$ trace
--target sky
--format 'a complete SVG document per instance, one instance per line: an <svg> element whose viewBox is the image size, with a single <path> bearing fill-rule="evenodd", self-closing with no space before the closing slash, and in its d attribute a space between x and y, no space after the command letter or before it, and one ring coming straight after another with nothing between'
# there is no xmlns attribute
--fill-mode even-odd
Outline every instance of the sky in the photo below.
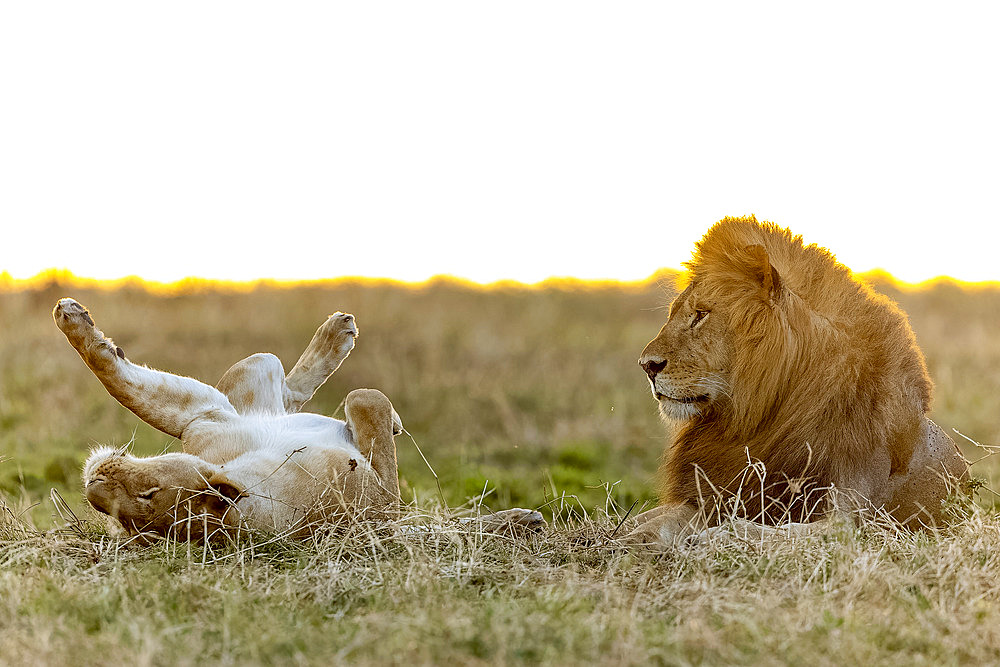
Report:
<svg viewBox="0 0 1000 667"><path fill-rule="evenodd" d="M102 280L134 275L161 282L192 276L226 280L327 278L347 275L419 280L445 273L481 282L508 279L533 282L554 276L635 281L689 259L694 241L717 219L755 213L830 249L856 272L880 267L911 283L945 274L967 281L1000 280L998 190L1000 183L1000 3L840 2L417 2L3 2L0 22L0 270L24 279L52 266Z"/></svg>

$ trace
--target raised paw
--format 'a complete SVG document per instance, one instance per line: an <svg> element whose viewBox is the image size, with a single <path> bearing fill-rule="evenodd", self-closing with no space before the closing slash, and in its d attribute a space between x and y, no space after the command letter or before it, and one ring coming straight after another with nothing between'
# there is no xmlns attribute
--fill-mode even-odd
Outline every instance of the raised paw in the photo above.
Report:
<svg viewBox="0 0 1000 667"><path fill-rule="evenodd" d="M286 412L295 413L312 397L315 392L339 367L354 347L358 329L354 315L338 312L332 315L317 329L310 342L286 378L288 390L284 398L284 405Z"/></svg>
<svg viewBox="0 0 1000 667"><path fill-rule="evenodd" d="M540 532L548 525L540 512L522 508L511 508L478 518L478 523L485 532L501 533L513 531Z"/></svg>
<svg viewBox="0 0 1000 667"><path fill-rule="evenodd" d="M60 300L52 310L52 319L56 320L56 325L66 336L72 346L90 363L98 364L102 361L114 360L111 354L121 359L125 359L125 352L101 332L94 323L94 318L90 316L90 312L78 300L66 298Z"/></svg>
<svg viewBox="0 0 1000 667"><path fill-rule="evenodd" d="M81 335L95 328L95 323L89 312L82 304L71 298L62 298L53 309L53 317L58 327L67 335Z"/></svg>
<svg viewBox="0 0 1000 667"><path fill-rule="evenodd" d="M391 431L393 435L397 435L397 425L401 431L401 422L388 398L379 390L362 388L352 390L345 399L345 414L349 428L353 431L363 431L367 434L385 434L387 429Z"/></svg>
<svg viewBox="0 0 1000 667"><path fill-rule="evenodd" d="M355 317L348 313L336 312L328 317L326 321L317 330L314 340L322 345L321 347L338 355L345 355L352 350L359 333Z"/></svg>

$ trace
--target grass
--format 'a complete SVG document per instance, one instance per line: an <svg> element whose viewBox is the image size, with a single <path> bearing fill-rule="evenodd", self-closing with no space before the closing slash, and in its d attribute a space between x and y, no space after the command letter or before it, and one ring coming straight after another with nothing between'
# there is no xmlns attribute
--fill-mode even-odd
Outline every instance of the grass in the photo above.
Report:
<svg viewBox="0 0 1000 667"><path fill-rule="evenodd" d="M910 534L874 522L792 542L703 546L658 556L624 549L609 537L630 504L651 501L651 477L665 437L635 358L660 325L672 290L662 285L480 290L440 281L417 289L388 284L358 283L158 296L130 286L111 293L52 284L0 295L0 664L378 663L721 664L951 664L1000 661L1000 526L989 490L955 508L960 520L939 534ZM275 351L289 367L326 313L339 309L356 313L362 333L356 351L307 409L333 415L347 390L375 386L388 395L439 475L448 505L468 510L474 505L543 507L552 528L541 536L518 539L486 535L452 521L455 512L441 509L433 477L410 442L398 438L403 494L416 502L412 520L437 525L431 533L378 531L364 524L302 544L251 535L238 544L127 546L109 535L82 499L78 479L81 462L93 443L119 444L134 437L136 453L153 454L177 444L147 427L108 397L50 321L51 305L66 294L78 298L133 359L214 382L232 362L256 351ZM1000 291L941 284L925 291L902 291L885 282L878 285L908 311L937 386L934 420L986 444L1000 441L996 386L1000 386ZM973 471L996 489L1000 464L987 457ZM59 517L50 488L67 501Z"/></svg>
<svg viewBox="0 0 1000 667"><path fill-rule="evenodd" d="M449 522L451 514L433 508L420 515L437 526L433 532L398 534L363 524L307 542L269 541L256 535L238 544L204 546L163 542L148 548L126 548L94 527L38 533L8 521L0 550L0 621L4 662L23 664L361 663L734 664L946 664L995 663L1000 657L1000 525L993 514L968 504L954 527L937 535L906 533L873 522L802 540L697 547L661 555L625 550L607 538L617 517L601 515L587 519L556 514L553 530L541 536L518 539L489 535Z"/></svg>

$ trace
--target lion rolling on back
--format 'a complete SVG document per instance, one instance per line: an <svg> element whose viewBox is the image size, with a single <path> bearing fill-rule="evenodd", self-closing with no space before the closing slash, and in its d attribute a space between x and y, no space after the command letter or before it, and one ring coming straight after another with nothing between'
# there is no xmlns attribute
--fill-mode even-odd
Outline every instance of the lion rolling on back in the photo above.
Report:
<svg viewBox="0 0 1000 667"><path fill-rule="evenodd" d="M807 523L836 509L847 512L882 507L901 523L913 527L936 525L942 521L942 502L955 482L967 476L968 465L950 438L926 417L933 387L906 316L893 302L860 283L827 251L771 223L759 223L752 218L726 218L714 225L696 246L685 289L671 304L667 323L642 352L639 363L647 375L663 417L680 423L659 470L661 506L639 516L632 540L664 546L716 523L723 504L736 500L758 535L769 530L762 523L807 530ZM748 478L744 471L754 461L759 474Z"/></svg>
<svg viewBox="0 0 1000 667"><path fill-rule="evenodd" d="M231 366L215 388L197 380L132 363L121 348L99 330L90 312L76 300L64 297L52 310L55 323L111 396L150 425L180 440L184 450L147 457L133 456L123 448L98 447L88 456L83 473L86 498L96 510L110 516L130 538L145 542L160 537L200 540L217 535L234 535L245 527L305 538L319 528L361 518L383 522L401 515L395 436L402 432L402 421L387 397L376 389L354 389L344 400L345 421L300 410L352 352L359 332L354 315L336 312L320 325L304 352L288 374L276 355L256 353ZM538 511L515 508L459 521L486 531L537 530L546 523Z"/></svg>

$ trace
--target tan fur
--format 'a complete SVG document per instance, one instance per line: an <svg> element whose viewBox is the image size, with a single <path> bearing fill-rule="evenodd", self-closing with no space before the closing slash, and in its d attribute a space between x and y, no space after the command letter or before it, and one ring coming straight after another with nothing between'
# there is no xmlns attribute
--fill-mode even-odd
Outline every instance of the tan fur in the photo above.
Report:
<svg viewBox="0 0 1000 667"><path fill-rule="evenodd" d="M643 351L639 362L646 371L664 417L679 422L676 435L666 450L659 474L662 506L640 523L636 538L663 544L716 519L720 505L738 498L747 519L769 523L815 520L836 504L842 509L883 508L907 525L934 525L942 521L941 504L953 482L967 476L967 464L951 440L927 418L932 386L907 318L893 302L859 282L827 251L773 224L751 218L726 218L712 227L698 243L688 270L688 286L672 303L667 323ZM765 469L764 482L745 473L750 461Z"/></svg>

